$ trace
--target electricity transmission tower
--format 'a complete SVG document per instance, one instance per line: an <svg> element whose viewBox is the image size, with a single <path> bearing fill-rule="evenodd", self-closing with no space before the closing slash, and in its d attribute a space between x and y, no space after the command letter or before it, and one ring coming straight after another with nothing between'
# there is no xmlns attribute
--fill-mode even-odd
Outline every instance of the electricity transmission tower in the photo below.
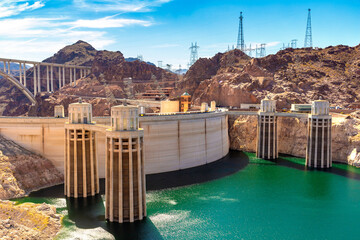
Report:
<svg viewBox="0 0 360 240"><path fill-rule="evenodd" d="M256 46L256 50L255 48L256 56L257 58L261 58L266 56L266 44L260 44L260 46L259 48L257 44Z"/></svg>
<svg viewBox="0 0 360 240"><path fill-rule="evenodd" d="M240 12L239 23L239 27L237 43L237 48L241 50L241 51L245 51L244 35L243 30L243 17L242 12Z"/></svg>
<svg viewBox="0 0 360 240"><path fill-rule="evenodd" d="M252 48L251 44L250 43L248 48L245 48L245 52L247 52L248 56L252 57L252 52L256 50Z"/></svg>
<svg viewBox="0 0 360 240"><path fill-rule="evenodd" d="M295 49L296 47L297 49L297 42L298 40L297 39L293 39L292 41L291 39L291 48Z"/></svg>
<svg viewBox="0 0 360 240"><path fill-rule="evenodd" d="M191 43L191 47L189 48L190 50L190 61L189 66L192 66L198 59L198 50L196 50L200 47L196 44L198 43L196 41L194 45L194 43Z"/></svg>
<svg viewBox="0 0 360 240"><path fill-rule="evenodd" d="M312 36L311 18L311 9L308 9L308 15L307 24L305 40L304 45L305 48L311 48L313 47Z"/></svg>
<svg viewBox="0 0 360 240"><path fill-rule="evenodd" d="M137 58L139 61L143 61L143 56L138 54L137 57Z"/></svg>

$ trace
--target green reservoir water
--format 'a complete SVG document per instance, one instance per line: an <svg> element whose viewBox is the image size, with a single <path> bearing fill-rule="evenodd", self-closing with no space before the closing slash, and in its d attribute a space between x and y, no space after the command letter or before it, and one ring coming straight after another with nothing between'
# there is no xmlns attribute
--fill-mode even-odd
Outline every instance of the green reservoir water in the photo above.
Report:
<svg viewBox="0 0 360 240"><path fill-rule="evenodd" d="M78 201L61 198L26 197L17 201L22 202L34 202L39 203L46 202L54 205L58 208L58 212L65 215L63 222L64 227L57 239L114 239L152 239L312 239L360 239L360 169L341 164L333 164L332 170L322 171L307 169L304 165L304 159L283 156L275 162L257 159L252 153L245 153L245 158L236 159L236 161L246 161L247 165L236 173L213 181L176 188L147 192L147 211L148 217L143 221L131 224L109 224L104 221L104 200L101 196Z"/></svg>

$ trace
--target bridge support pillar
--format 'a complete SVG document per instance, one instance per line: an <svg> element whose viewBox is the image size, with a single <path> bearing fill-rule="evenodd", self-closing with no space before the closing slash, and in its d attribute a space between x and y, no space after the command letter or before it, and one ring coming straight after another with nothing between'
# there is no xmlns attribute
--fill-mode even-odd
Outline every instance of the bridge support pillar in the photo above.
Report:
<svg viewBox="0 0 360 240"><path fill-rule="evenodd" d="M23 81L22 72L22 63L19 63L19 82L23 85L24 85Z"/></svg>
<svg viewBox="0 0 360 240"><path fill-rule="evenodd" d="M33 76L34 90L34 95L36 98L37 90L37 76L36 71L37 73L36 64L34 64L33 67Z"/></svg>
<svg viewBox="0 0 360 240"><path fill-rule="evenodd" d="M61 67L58 67L58 81L59 91L62 87L62 83L61 85L62 82L61 73Z"/></svg>
<svg viewBox="0 0 360 240"><path fill-rule="evenodd" d="M65 196L74 198L92 196L99 193L98 163L96 149L96 143L95 132L91 129L92 109L91 104L79 102L81 103L74 103L69 105L69 121L65 125L65 135L66 139L65 146L65 159L64 163L65 167L65 183L64 188Z"/></svg>
<svg viewBox="0 0 360 240"><path fill-rule="evenodd" d="M62 67L62 82L63 80L62 86L65 86L65 67Z"/></svg>
<svg viewBox="0 0 360 240"><path fill-rule="evenodd" d="M72 69L74 70L74 86L76 86L76 79L77 81L76 72L76 68Z"/></svg>
<svg viewBox="0 0 360 240"><path fill-rule="evenodd" d="M49 67L47 64L46 69L47 75L46 73L47 81L47 92L49 93L50 92L49 77Z"/></svg>
<svg viewBox="0 0 360 240"><path fill-rule="evenodd" d="M143 130L138 128L138 108L127 106L116 106L111 109L112 128L106 132L106 199L105 216L108 221L113 222L132 222L143 219L146 215L145 177L143 151Z"/></svg>
<svg viewBox="0 0 360 240"><path fill-rule="evenodd" d="M53 76L54 78L53 73L54 75L53 67L51 64L50 70L51 68L50 72L51 71L50 75L51 73L51 92L54 92L54 81Z"/></svg>
<svg viewBox="0 0 360 240"><path fill-rule="evenodd" d="M332 117L329 113L329 102L320 100L318 101L312 101L312 111L308 118L308 141L306 155L306 165L310 167L319 168L328 168L332 167L331 139L331 135Z"/></svg>
<svg viewBox="0 0 360 240"><path fill-rule="evenodd" d="M258 158L267 159L274 159L278 158L278 147L277 124L277 116L275 115L276 111L276 101L272 100L265 99L261 101L261 108L258 114L257 142L256 155Z"/></svg>
<svg viewBox="0 0 360 240"><path fill-rule="evenodd" d="M26 63L23 63L23 69L24 73L23 78L24 86L27 87L26 78Z"/></svg>

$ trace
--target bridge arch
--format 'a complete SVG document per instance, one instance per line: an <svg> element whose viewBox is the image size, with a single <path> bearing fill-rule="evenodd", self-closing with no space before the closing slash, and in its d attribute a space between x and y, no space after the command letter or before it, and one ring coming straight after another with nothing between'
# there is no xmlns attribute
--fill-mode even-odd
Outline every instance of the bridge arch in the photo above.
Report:
<svg viewBox="0 0 360 240"><path fill-rule="evenodd" d="M6 73L1 70L0 71L0 76L4 77L7 80L17 87L31 102L34 106L36 103L36 101L34 95L22 84L14 77Z"/></svg>

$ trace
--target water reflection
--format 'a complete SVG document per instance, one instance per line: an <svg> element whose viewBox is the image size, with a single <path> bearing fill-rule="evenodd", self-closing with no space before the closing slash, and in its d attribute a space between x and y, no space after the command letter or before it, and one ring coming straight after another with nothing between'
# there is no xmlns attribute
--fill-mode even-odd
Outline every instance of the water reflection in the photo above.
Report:
<svg viewBox="0 0 360 240"><path fill-rule="evenodd" d="M105 207L102 199L100 195L96 195L92 197L82 198L66 198L66 202L68 213L68 218L74 222L77 227L81 228L85 228L85 229L98 227L100 221L105 221Z"/></svg>
<svg viewBox="0 0 360 240"><path fill-rule="evenodd" d="M121 224L117 223L113 223L107 222L106 225L106 229L115 236L116 239L127 240L144 239L159 240L163 239L155 225L152 222L149 218L146 218L141 221L139 221L132 223L125 223Z"/></svg>
<svg viewBox="0 0 360 240"><path fill-rule="evenodd" d="M146 176L146 186L147 190L158 190L183 186L211 181L217 179L233 174L246 167L249 163L249 157L245 153L236 151L230 151L228 155L221 159L212 163L197 167L176 171L157 174L151 174Z"/></svg>
<svg viewBox="0 0 360 240"><path fill-rule="evenodd" d="M155 226L148 217L143 220L132 223L125 223L121 224L117 223L110 223L105 220L105 209L104 202L101 195L97 195L93 197L83 198L66 198L66 204L67 206L69 223L72 222L79 229L94 229L94 232L98 232L97 230L99 227L103 229L107 232L113 235L115 239L127 240L128 239L163 239Z"/></svg>

